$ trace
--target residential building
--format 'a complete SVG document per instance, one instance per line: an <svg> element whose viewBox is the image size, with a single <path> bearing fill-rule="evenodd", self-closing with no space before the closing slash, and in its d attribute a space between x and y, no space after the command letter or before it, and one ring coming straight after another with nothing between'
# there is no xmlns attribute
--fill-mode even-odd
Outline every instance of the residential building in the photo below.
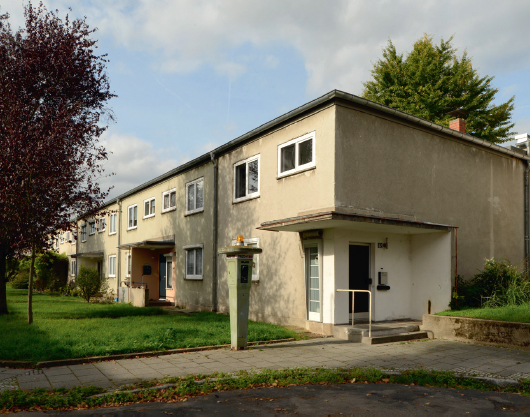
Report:
<svg viewBox="0 0 530 417"><path fill-rule="evenodd" d="M256 259L250 303L250 319L302 326L324 334L333 334L333 325L346 323L354 317L367 317L368 295L357 294L353 311L349 294L338 289L365 289L371 291L373 320L421 318L422 314L447 309L456 274L470 278L483 266L485 257L506 258L519 265L527 259L525 244L525 177L530 159L525 152L510 150L367 100L335 90L279 117L203 155L125 193L104 205L105 230L98 230L99 219L78 223L79 242L69 256L80 264L97 266L122 301L129 287L147 286L152 300L164 299L180 306L202 310L229 311L226 260L217 254L218 248L232 244L237 235L244 235L245 243L264 249Z"/></svg>

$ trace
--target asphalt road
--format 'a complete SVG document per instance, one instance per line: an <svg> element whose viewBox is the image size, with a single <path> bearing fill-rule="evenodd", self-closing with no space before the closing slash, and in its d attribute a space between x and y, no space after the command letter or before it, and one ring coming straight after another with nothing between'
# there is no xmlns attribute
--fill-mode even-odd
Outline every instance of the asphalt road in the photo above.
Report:
<svg viewBox="0 0 530 417"><path fill-rule="evenodd" d="M530 398L514 394L423 387L389 384L344 384L340 385L301 386L282 388L264 388L235 391L218 392L177 403L144 403L115 408L107 408L57 413L16 413L16 416L59 415L86 416L189 416L204 415L227 416L250 415L279 415L286 414L336 416L344 415L397 416L435 415L452 416L473 416L477 415L492 416L517 416L530 414Z"/></svg>

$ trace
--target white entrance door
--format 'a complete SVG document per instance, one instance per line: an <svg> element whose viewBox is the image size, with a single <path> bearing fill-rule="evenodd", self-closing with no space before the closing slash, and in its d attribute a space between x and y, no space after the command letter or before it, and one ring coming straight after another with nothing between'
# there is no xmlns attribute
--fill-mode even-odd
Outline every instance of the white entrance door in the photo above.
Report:
<svg viewBox="0 0 530 417"><path fill-rule="evenodd" d="M305 248L306 272L308 311L308 319L312 321L321 321L321 308L320 285L320 265L318 245L308 246Z"/></svg>

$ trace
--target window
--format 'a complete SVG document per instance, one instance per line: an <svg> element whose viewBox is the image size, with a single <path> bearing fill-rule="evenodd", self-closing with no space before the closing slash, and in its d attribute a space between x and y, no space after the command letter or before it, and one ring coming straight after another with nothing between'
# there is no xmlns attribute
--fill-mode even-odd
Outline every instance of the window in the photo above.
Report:
<svg viewBox="0 0 530 417"><path fill-rule="evenodd" d="M204 186L204 178L200 178L191 182L186 185L186 214L190 214L203 211L204 195L203 184Z"/></svg>
<svg viewBox="0 0 530 417"><path fill-rule="evenodd" d="M84 224L81 227L81 240L82 242L86 242L87 236L86 238L87 226L88 225Z"/></svg>
<svg viewBox="0 0 530 417"><path fill-rule="evenodd" d="M163 193L163 205L162 212L165 212L176 209L176 189L172 189Z"/></svg>
<svg viewBox="0 0 530 417"><path fill-rule="evenodd" d="M91 235L95 234L95 221L91 221L93 222L89 222L89 235Z"/></svg>
<svg viewBox="0 0 530 417"><path fill-rule="evenodd" d="M108 276L111 277L115 277L116 275L116 255L112 255L108 257L110 258L109 259Z"/></svg>
<svg viewBox="0 0 530 417"><path fill-rule="evenodd" d="M203 271L203 245L194 245L183 247L186 251L186 260L185 279L202 279Z"/></svg>
<svg viewBox="0 0 530 417"><path fill-rule="evenodd" d="M132 256L129 252L127 255L127 262L126 277L130 277L131 276L132 260Z"/></svg>
<svg viewBox="0 0 530 417"><path fill-rule="evenodd" d="M70 242L71 238L70 237L70 232L68 232L70 231L66 232L65 236L65 240L66 242Z"/></svg>
<svg viewBox="0 0 530 417"><path fill-rule="evenodd" d="M253 264L252 281L259 281L259 254L254 254L253 257ZM259 247L259 239L257 238L247 238L249 239L244 239L244 244L245 246L254 247ZM232 246L236 245L237 240L232 240Z"/></svg>
<svg viewBox="0 0 530 417"><path fill-rule="evenodd" d="M98 220L98 232L102 232L105 231L106 227L106 219L107 218L103 217Z"/></svg>
<svg viewBox="0 0 530 417"><path fill-rule="evenodd" d="M128 230L137 228L137 204L130 206L128 208Z"/></svg>
<svg viewBox="0 0 530 417"><path fill-rule="evenodd" d="M76 268L76 262L75 260L71 260L70 263L70 274L71 276L75 276Z"/></svg>
<svg viewBox="0 0 530 417"><path fill-rule="evenodd" d="M314 132L300 137L278 146L278 177L289 175L305 169L310 168L315 166L315 135Z"/></svg>
<svg viewBox="0 0 530 417"><path fill-rule="evenodd" d="M60 234L60 244L63 244L65 240L65 238L64 234Z"/></svg>
<svg viewBox="0 0 530 417"><path fill-rule="evenodd" d="M143 219L147 218L152 217L155 215L155 198L151 198L144 201L144 214Z"/></svg>
<svg viewBox="0 0 530 417"><path fill-rule="evenodd" d="M117 234L116 233L116 229L117 213L111 213L109 216L109 235Z"/></svg>
<svg viewBox="0 0 530 417"><path fill-rule="evenodd" d="M77 232L75 228L71 233L71 244L74 245L76 244L77 236Z"/></svg>
<svg viewBox="0 0 530 417"><path fill-rule="evenodd" d="M54 239L55 247L57 250L59 247L59 239Z"/></svg>
<svg viewBox="0 0 530 417"><path fill-rule="evenodd" d="M233 201L238 202L257 197L260 195L259 180L259 169L260 155L258 155L234 164L234 196Z"/></svg>
<svg viewBox="0 0 530 417"><path fill-rule="evenodd" d="M167 254L166 256L165 254L166 260L166 289L172 289L173 276L172 267L172 254Z"/></svg>

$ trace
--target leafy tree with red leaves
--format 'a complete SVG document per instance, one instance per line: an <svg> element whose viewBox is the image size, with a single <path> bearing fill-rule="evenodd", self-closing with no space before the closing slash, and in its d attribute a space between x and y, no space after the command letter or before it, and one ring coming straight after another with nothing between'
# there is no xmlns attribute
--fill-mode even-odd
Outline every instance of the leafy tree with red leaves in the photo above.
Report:
<svg viewBox="0 0 530 417"><path fill-rule="evenodd" d="M33 7L30 2L25 8L25 27L13 32L8 22L9 14L0 15L0 314L7 314L6 285L5 275L7 258L17 252L31 253L30 286L28 293L28 323L32 322L31 296L35 254L51 246L51 238L60 230L66 231L76 227L74 220L78 215L95 213L108 193L101 190L97 182L103 174L102 164L107 158L107 153L97 140L108 127L103 125L103 117L112 121L113 113L104 105L115 95L110 92L106 68L106 55L95 55L96 41L90 38L96 29L89 29L85 19L69 20L68 16L63 20L43 6Z"/></svg>

